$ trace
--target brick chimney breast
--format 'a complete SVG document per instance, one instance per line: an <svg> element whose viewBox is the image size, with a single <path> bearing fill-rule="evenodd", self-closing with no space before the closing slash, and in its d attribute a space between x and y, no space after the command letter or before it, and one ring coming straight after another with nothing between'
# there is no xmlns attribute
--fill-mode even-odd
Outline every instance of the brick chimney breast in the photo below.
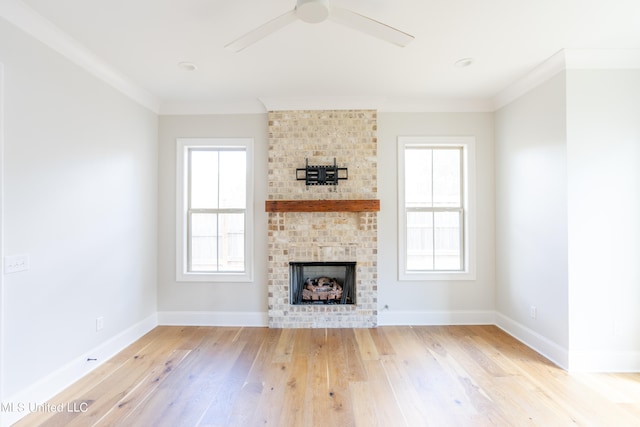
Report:
<svg viewBox="0 0 640 427"><path fill-rule="evenodd" d="M308 328L375 327L377 322L377 212L268 212L268 288L269 326L277 328ZM310 111L272 111L268 113L269 141L268 178L268 200L377 200L377 112L373 110L314 110ZM349 262L356 261L356 305L291 305L290 294L289 262ZM348 179L339 181L338 185L308 186L296 179L296 169L305 167L306 159L313 165L331 165L335 159L338 166L348 168Z"/></svg>

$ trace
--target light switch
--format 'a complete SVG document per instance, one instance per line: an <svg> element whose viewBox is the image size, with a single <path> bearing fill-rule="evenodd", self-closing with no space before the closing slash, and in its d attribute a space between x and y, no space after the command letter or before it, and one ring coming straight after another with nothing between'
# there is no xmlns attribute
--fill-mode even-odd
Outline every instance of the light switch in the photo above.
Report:
<svg viewBox="0 0 640 427"><path fill-rule="evenodd" d="M29 256L24 254L20 255L6 256L4 259L4 274L16 273L21 271L25 271L29 269Z"/></svg>

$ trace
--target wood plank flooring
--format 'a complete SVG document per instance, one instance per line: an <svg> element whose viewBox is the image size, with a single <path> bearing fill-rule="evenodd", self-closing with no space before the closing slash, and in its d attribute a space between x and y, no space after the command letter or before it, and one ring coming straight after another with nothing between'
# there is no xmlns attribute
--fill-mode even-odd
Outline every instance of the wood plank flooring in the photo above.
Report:
<svg viewBox="0 0 640 427"><path fill-rule="evenodd" d="M494 326L449 326L385 327L371 329L281 329L226 327L158 327L51 400L51 405L61 405L81 410L57 412L37 411L18 422L15 426L279 426L408 426L640 426L640 374L569 374Z"/></svg>

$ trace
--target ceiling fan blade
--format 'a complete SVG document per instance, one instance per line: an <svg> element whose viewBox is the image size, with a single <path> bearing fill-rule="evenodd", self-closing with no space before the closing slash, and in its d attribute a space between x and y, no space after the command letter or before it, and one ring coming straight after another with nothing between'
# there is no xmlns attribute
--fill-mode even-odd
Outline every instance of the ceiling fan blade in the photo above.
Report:
<svg viewBox="0 0 640 427"><path fill-rule="evenodd" d="M397 45L403 47L413 40L414 36L362 15L347 9L332 7L329 18L333 21L376 37Z"/></svg>
<svg viewBox="0 0 640 427"><path fill-rule="evenodd" d="M238 52L262 39L263 38L289 24L297 19L294 9L273 19L231 42L224 47L237 53Z"/></svg>

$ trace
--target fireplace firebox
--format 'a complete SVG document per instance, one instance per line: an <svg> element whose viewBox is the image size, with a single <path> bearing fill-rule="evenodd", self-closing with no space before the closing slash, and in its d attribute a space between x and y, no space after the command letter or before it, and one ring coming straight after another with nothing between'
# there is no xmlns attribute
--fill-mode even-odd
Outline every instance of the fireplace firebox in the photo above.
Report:
<svg viewBox="0 0 640 427"><path fill-rule="evenodd" d="M290 262L290 284L291 296L290 301L292 305L317 304L355 304L355 286L356 262Z"/></svg>

